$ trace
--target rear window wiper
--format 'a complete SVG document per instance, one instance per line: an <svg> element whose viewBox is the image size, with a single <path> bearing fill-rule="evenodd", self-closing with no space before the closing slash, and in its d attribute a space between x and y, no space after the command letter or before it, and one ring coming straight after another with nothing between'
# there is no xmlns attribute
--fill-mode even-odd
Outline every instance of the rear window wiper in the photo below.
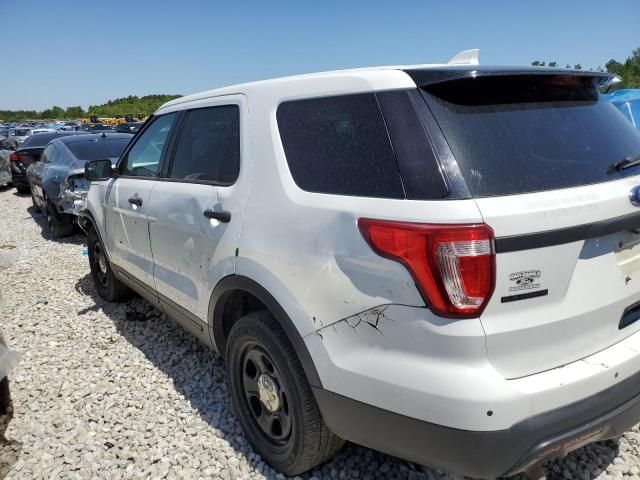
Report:
<svg viewBox="0 0 640 480"><path fill-rule="evenodd" d="M615 163L609 166L606 173L610 174L624 170L628 168L634 167L640 165L640 155L629 155L622 160Z"/></svg>

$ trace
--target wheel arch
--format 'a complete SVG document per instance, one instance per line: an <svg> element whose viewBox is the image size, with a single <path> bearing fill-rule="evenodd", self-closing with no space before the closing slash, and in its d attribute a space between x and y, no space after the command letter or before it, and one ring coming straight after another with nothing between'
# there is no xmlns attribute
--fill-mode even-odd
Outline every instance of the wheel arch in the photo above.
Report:
<svg viewBox="0 0 640 480"><path fill-rule="evenodd" d="M222 279L216 286L209 301L208 316L211 342L216 350L224 356L228 331L232 325L239 317L234 319L230 324L225 317L228 313L227 308L233 301L233 295L249 295L254 298L270 311L274 318L284 331L295 351L297 356L301 363L310 385L315 387L322 388L322 384L315 365L303 339L290 318L283 308L265 288L250 278L240 275L231 275Z"/></svg>

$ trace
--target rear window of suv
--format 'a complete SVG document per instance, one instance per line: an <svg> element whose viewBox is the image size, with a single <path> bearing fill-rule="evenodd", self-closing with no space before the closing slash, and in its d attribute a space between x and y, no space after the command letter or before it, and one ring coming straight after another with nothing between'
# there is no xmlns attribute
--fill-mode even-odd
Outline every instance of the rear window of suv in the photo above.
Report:
<svg viewBox="0 0 640 480"><path fill-rule="evenodd" d="M428 103L451 148L473 197L509 195L572 187L614 180L623 177L640 174L640 168L613 171L610 166L628 157L640 156L640 134L614 105L599 93L591 77L570 75L513 75L468 78L429 85L423 89Z"/></svg>
<svg viewBox="0 0 640 480"><path fill-rule="evenodd" d="M388 198L405 198L398 167L381 112L374 93L366 93L290 101L282 103L277 109L277 120L286 157L293 179L301 189L312 192L357 196Z"/></svg>

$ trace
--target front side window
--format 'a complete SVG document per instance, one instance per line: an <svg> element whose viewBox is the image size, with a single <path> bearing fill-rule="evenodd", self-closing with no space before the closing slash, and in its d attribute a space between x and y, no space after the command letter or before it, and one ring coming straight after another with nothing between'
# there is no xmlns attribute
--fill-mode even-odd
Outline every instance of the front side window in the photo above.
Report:
<svg viewBox="0 0 640 480"><path fill-rule="evenodd" d="M153 122L137 139L134 145L127 153L120 166L120 172L124 176L153 177L157 176L160 164L164 154L170 134L173 128L177 114L175 112L157 117Z"/></svg>
<svg viewBox="0 0 640 480"><path fill-rule="evenodd" d="M176 179L207 181L223 184L232 184L237 179L239 171L240 150L239 125L239 109L237 105L224 105L193 110L189 112L178 138L169 177Z"/></svg>
<svg viewBox="0 0 640 480"><path fill-rule="evenodd" d="M359 94L290 101L281 104L277 111L277 119L285 154L293 179L300 188L307 191L342 195L387 198L405 198L398 167L381 112L374 93Z"/></svg>

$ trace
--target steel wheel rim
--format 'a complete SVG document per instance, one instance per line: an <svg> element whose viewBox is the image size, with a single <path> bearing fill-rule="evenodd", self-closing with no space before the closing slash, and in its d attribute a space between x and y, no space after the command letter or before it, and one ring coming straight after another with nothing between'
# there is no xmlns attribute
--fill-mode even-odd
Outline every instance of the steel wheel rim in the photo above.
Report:
<svg viewBox="0 0 640 480"><path fill-rule="evenodd" d="M107 265L105 256L101 246L99 242L95 242L93 249L93 261L95 269L96 275L100 284L104 287L106 287L108 282L107 273Z"/></svg>
<svg viewBox="0 0 640 480"><path fill-rule="evenodd" d="M292 433L292 415L290 409L289 398L280 374L268 353L261 346L251 342L243 351L240 364L240 374L246 407L259 431L263 437L276 447L283 447L287 445ZM269 386L273 388L271 392Z"/></svg>

